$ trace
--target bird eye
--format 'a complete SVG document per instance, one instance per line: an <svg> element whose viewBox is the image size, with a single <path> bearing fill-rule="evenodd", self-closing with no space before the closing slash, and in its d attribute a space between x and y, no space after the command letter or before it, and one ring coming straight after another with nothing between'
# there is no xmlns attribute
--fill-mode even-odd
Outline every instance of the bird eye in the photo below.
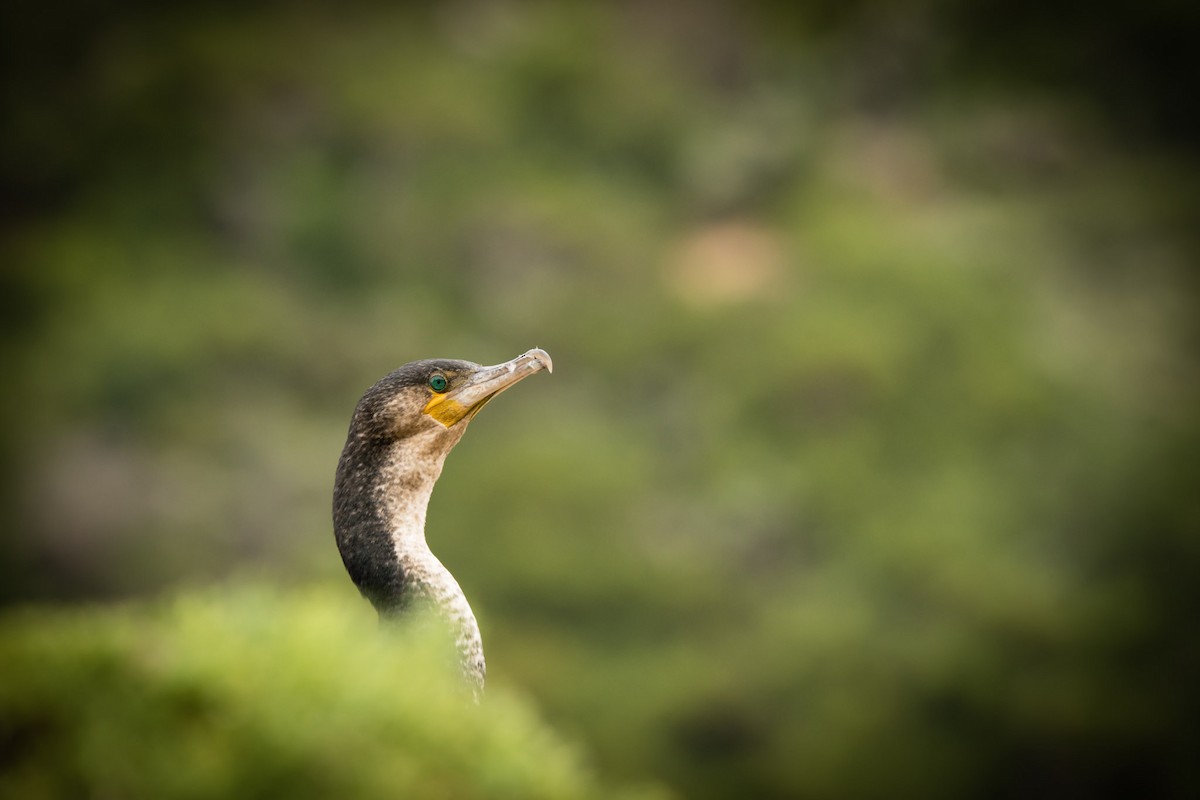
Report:
<svg viewBox="0 0 1200 800"><path fill-rule="evenodd" d="M432 390L439 393L443 392L447 389L448 383L447 379L442 374L435 374L430 377L428 384Z"/></svg>

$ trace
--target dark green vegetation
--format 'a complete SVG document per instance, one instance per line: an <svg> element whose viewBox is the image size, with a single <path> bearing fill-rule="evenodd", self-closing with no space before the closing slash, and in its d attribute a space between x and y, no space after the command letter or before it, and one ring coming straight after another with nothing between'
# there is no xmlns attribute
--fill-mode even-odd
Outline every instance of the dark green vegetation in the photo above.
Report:
<svg viewBox="0 0 1200 800"><path fill-rule="evenodd" d="M26 611L3 627L4 703L24 702L26 726L0 734L0 773L32 787L61 759L75 765L60 793L103 779L112 756L63 731L63 709L82 703L144 768L112 779L155 782L160 759L184 758L211 787L253 794L318 752L333 794L407 779L431 796L500 792L569 796L600 790L553 738L579 742L607 786L662 781L686 797L944 797L1195 796L1200 595L1200 384L1195 352L1196 162L1119 116L1127 87L1035 79L1082 44L1064 38L1039 61L981 16L960 40L929 2L910 20L863 3L861 18L793 20L668 7L446 5L426 19L385 10L183 10L61 22L62 62L29 45L30 77L6 80L4 273L3 599L11 605L184 592L235 572L255 584L329 587L319 592L206 592L174 612ZM413 357L444 356L493 363L537 345L552 353L557 371L490 404L452 455L430 508L430 545L457 576L481 619L495 704L472 716L396 677L396 706L369 706L366 685L330 679L322 665L375 652L373 612L356 598L333 547L328 508L334 468L354 401L380 375ZM261 628L291 678L269 686L251 641ZM401 745L341 743L337 726L394 732ZM178 716L174 687L214 713L196 725ZM1092 47L1117 54L1113 30L1091 21ZM1165 30L1163 3L1150 5L1145 26ZM459 771L471 747L487 755Z"/></svg>
<svg viewBox="0 0 1200 800"><path fill-rule="evenodd" d="M578 756L529 713L527 704L504 692L495 693L484 707L475 706L454 672L455 653L420 627L381 634L377 626L344 596L328 592L282 594L229 588L180 598L165 607L15 616L5 621L0 646L0 704L6 763L0 773L0 796L33 800L62 796L186 798L372 798L397 797L516 798L611 797L580 764Z"/></svg>

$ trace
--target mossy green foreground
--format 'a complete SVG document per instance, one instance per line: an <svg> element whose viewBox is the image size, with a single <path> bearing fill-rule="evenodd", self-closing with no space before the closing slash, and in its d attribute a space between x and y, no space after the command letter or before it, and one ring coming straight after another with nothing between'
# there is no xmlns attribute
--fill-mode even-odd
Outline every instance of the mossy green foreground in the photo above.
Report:
<svg viewBox="0 0 1200 800"><path fill-rule="evenodd" d="M601 783L585 765L581 753L543 722L529 702L495 687L476 705L454 672L454 664L428 626L384 631L358 599L327 590L288 591L241 587L182 596L155 604L71 611L31 610L10 614L0 621L0 796L16 798L88 797L107 798L321 797L556 798L631 796Z"/></svg>

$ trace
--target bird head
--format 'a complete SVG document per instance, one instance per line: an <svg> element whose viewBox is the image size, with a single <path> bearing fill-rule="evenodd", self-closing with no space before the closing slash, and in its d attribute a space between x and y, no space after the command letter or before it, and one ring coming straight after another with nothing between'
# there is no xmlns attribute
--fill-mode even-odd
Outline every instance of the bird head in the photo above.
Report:
<svg viewBox="0 0 1200 800"><path fill-rule="evenodd" d="M446 452L461 438L468 423L488 401L525 378L541 370L552 371L552 362L545 350L533 349L509 361L489 367L466 361L437 359L411 362L388 374L367 391L358 404L351 427L351 435L379 442L410 440L427 444L427 450Z"/></svg>

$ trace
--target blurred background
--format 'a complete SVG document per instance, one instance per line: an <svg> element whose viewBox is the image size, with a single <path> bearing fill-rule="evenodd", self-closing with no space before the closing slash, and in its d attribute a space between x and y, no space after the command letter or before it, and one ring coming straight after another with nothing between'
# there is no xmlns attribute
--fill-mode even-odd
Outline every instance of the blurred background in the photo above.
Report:
<svg viewBox="0 0 1200 800"><path fill-rule="evenodd" d="M540 345L557 366L490 406L450 458L429 512L430 545L461 582L484 628L491 685L513 688L607 780L656 784L682 797L1194 797L1199 792L1200 432L1195 266L1200 247L1200 107L1195 102L1198 7L1189 3L1096 4L942 0L911 3L445 2L420 10L389 3L17 3L4 11L0 220L3 425L0 429L0 599L9 614L175 596L232 580L264 587L326 587L369 621L333 545L329 511L333 472L356 399L379 376L412 358L453 357L493 364Z"/></svg>

